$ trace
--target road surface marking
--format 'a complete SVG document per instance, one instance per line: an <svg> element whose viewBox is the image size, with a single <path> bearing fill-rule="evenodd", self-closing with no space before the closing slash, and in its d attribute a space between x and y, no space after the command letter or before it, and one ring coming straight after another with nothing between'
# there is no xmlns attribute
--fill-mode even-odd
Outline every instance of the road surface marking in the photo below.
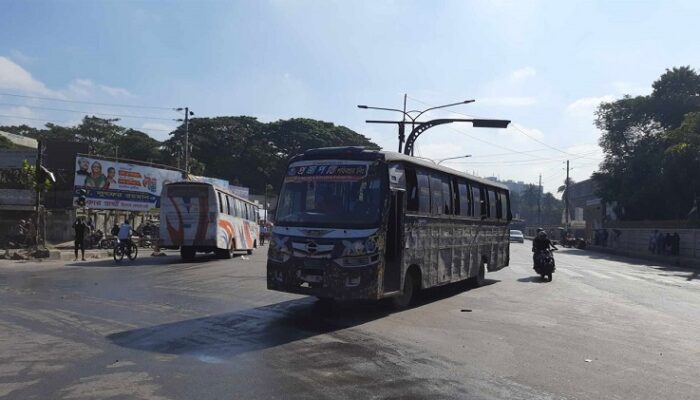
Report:
<svg viewBox="0 0 700 400"><path fill-rule="evenodd" d="M604 279L612 279L608 276L591 270L585 270L585 272L599 278Z"/></svg>
<svg viewBox="0 0 700 400"><path fill-rule="evenodd" d="M557 269L556 272L560 272L570 276L573 277L583 278L584 276L580 274L567 269L564 269L560 267L560 268Z"/></svg>
<svg viewBox="0 0 700 400"><path fill-rule="evenodd" d="M606 271L606 273L629 280L634 281L643 281L644 279L624 274L619 272L611 271Z"/></svg>

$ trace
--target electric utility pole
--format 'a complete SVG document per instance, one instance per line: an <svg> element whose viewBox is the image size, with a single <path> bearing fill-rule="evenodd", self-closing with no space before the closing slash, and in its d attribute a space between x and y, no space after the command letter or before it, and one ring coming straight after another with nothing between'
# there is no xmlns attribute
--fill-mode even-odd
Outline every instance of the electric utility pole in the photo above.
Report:
<svg viewBox="0 0 700 400"><path fill-rule="evenodd" d="M537 217L538 222L538 226L542 226L541 215L541 208L542 188L542 176L543 175L539 174L538 196L538 219Z"/></svg>
<svg viewBox="0 0 700 400"><path fill-rule="evenodd" d="M185 115L184 120L180 119L176 121L183 121L185 126L184 149L184 170L186 174L189 174L189 116L193 116L195 114L189 110L189 107L185 107L183 108L177 108L174 110L179 112L184 111Z"/></svg>
<svg viewBox="0 0 700 400"><path fill-rule="evenodd" d="M569 160L567 160L566 163L566 176L564 196L565 198L565 225L568 230L570 222L569 205L569 182L570 184L569 177Z"/></svg>

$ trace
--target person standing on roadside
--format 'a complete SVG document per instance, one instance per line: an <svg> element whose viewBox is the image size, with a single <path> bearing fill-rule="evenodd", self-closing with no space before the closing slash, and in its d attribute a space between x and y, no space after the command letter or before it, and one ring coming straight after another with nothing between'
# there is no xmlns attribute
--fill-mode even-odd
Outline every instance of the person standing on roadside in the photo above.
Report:
<svg viewBox="0 0 700 400"><path fill-rule="evenodd" d="M75 257L74 261L78 261L78 250L81 249L81 257L82 261L85 261L85 247L84 240L87 227L85 223L82 218L77 218L73 225L74 230L75 234L74 241L74 247Z"/></svg>
<svg viewBox="0 0 700 400"><path fill-rule="evenodd" d="M677 256L679 256L680 250L680 235L676 232L675 231L672 237L672 255Z"/></svg>
<svg viewBox="0 0 700 400"><path fill-rule="evenodd" d="M261 245L265 245L265 241L268 235L268 228L267 224L263 224L261 228Z"/></svg>

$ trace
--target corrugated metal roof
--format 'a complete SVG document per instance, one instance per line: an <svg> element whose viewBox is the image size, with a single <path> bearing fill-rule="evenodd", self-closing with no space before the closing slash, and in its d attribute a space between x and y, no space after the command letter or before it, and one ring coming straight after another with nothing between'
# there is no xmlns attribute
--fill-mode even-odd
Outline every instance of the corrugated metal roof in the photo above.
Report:
<svg viewBox="0 0 700 400"><path fill-rule="evenodd" d="M10 133L8 132L0 131L0 136L3 136L9 140L17 146L27 148L37 149L38 147L37 140L27 137Z"/></svg>

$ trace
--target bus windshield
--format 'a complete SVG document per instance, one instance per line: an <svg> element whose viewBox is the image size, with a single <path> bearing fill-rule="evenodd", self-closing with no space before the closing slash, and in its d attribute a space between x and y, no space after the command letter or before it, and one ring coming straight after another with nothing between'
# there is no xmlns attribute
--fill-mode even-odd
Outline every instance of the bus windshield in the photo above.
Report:
<svg viewBox="0 0 700 400"><path fill-rule="evenodd" d="M382 180L377 172L377 168L366 163L349 161L341 163L326 164L321 161L311 165L307 162L293 163L288 170L282 188L277 213L277 225L324 227L363 227L379 225L382 190Z"/></svg>

